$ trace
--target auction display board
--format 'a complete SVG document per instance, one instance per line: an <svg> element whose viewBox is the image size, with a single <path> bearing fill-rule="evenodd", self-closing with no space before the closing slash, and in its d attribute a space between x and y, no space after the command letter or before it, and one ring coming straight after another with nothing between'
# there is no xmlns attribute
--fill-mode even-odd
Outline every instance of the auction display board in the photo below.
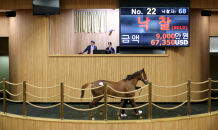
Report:
<svg viewBox="0 0 218 130"><path fill-rule="evenodd" d="M137 47L143 46L158 47L162 46L163 47L172 46L181 47L185 47L189 46L189 7L136 7L138 8L130 7L120 7L120 46L139 46Z"/></svg>

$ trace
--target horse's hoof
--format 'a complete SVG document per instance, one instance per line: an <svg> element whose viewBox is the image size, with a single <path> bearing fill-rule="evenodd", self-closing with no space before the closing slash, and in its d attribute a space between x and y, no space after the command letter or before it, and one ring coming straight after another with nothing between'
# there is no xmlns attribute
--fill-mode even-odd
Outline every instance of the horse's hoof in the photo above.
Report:
<svg viewBox="0 0 218 130"><path fill-rule="evenodd" d="M102 112L100 112L100 116L102 116Z"/></svg>
<svg viewBox="0 0 218 130"><path fill-rule="evenodd" d="M93 116L92 120L95 120Z"/></svg>
<svg viewBox="0 0 218 130"><path fill-rule="evenodd" d="M119 121L121 119L119 115L118 118Z"/></svg>
<svg viewBox="0 0 218 130"><path fill-rule="evenodd" d="M141 119L143 119L141 115L140 118Z"/></svg>

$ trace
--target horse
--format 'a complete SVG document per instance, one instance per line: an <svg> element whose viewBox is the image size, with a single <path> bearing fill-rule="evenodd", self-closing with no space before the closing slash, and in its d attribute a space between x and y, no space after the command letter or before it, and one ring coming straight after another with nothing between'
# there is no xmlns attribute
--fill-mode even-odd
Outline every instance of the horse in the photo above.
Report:
<svg viewBox="0 0 218 130"><path fill-rule="evenodd" d="M147 76L143 67L143 69L136 72L129 76L125 79L115 82L104 80L98 80L91 83L87 83L82 86L82 89L88 88L89 84L92 84L91 88L94 88L99 86L99 83L103 83L106 82L110 87L107 86L107 94L114 96L121 97L133 97L135 96L135 92L127 93L119 93L114 91L110 88L111 86L114 89L121 92L126 92L135 90L135 87L138 81L140 80L145 84L147 85L148 83ZM105 96L101 96L99 95L101 95L104 94L104 89L105 88L101 87L96 89L91 89L91 90L93 97L95 97L99 96L101 97L93 99L89 106L90 109L94 107L95 105L97 108L98 102ZM136 104L134 99L130 99L130 101L136 108ZM122 107L125 100L126 99L121 99L120 106L121 107ZM81 98L85 97L84 96L84 90L81 90ZM94 119L92 115L92 110L90 110L90 117L93 121ZM119 114L120 116L120 108L117 113L118 119L120 119ZM99 107L98 109L101 115L102 115L102 111ZM136 109L137 112L140 118L142 118L138 111L138 109Z"/></svg>

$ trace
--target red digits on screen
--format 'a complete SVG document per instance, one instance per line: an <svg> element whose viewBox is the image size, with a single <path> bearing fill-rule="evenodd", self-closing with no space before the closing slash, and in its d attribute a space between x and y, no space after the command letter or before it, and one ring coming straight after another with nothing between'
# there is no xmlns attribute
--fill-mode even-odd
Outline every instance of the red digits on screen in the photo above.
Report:
<svg viewBox="0 0 218 130"><path fill-rule="evenodd" d="M170 39L171 38L171 34L167 34L167 39Z"/></svg>
<svg viewBox="0 0 218 130"><path fill-rule="evenodd" d="M171 44L170 40L167 40L167 45L170 45Z"/></svg>
<svg viewBox="0 0 218 130"><path fill-rule="evenodd" d="M155 40L157 41L156 44L157 46L159 44L159 40Z"/></svg>
<svg viewBox="0 0 218 130"><path fill-rule="evenodd" d="M156 39L160 39L160 34L158 32L156 35Z"/></svg>
<svg viewBox="0 0 218 130"><path fill-rule="evenodd" d="M151 45L158 45L160 40L151 40Z"/></svg>
<svg viewBox="0 0 218 130"><path fill-rule="evenodd" d="M162 36L158 33L156 35L156 39L151 40L151 45L160 45L158 46L165 45L169 45L167 46L171 45L175 45L175 39L174 41L175 37L175 35L173 32L172 34L168 33L167 34L163 33ZM162 42L164 43L161 43Z"/></svg>
<svg viewBox="0 0 218 130"><path fill-rule="evenodd" d="M171 35L172 40L173 39L175 39L175 34L173 32Z"/></svg>
<svg viewBox="0 0 218 130"><path fill-rule="evenodd" d="M175 40L171 40L171 45L175 45Z"/></svg>
<svg viewBox="0 0 218 130"><path fill-rule="evenodd" d="M166 34L165 33L162 35L163 39L166 39Z"/></svg>
<svg viewBox="0 0 218 130"><path fill-rule="evenodd" d="M155 41L153 40L151 40L151 45L155 45Z"/></svg>
<svg viewBox="0 0 218 130"><path fill-rule="evenodd" d="M163 41L162 45L166 45L166 40L161 40Z"/></svg>

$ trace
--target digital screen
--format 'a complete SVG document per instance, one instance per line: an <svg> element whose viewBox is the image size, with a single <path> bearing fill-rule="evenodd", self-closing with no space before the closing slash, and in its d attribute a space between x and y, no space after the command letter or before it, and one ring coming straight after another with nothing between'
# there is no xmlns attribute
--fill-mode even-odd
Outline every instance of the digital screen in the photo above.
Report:
<svg viewBox="0 0 218 130"><path fill-rule="evenodd" d="M189 46L189 7L149 7L139 8L125 7L121 7L120 10L120 46L143 46L158 47L163 46L161 47L172 46L182 46L186 47Z"/></svg>
<svg viewBox="0 0 218 130"><path fill-rule="evenodd" d="M33 0L33 14L36 15L49 15L60 14L60 1L58 0Z"/></svg>

